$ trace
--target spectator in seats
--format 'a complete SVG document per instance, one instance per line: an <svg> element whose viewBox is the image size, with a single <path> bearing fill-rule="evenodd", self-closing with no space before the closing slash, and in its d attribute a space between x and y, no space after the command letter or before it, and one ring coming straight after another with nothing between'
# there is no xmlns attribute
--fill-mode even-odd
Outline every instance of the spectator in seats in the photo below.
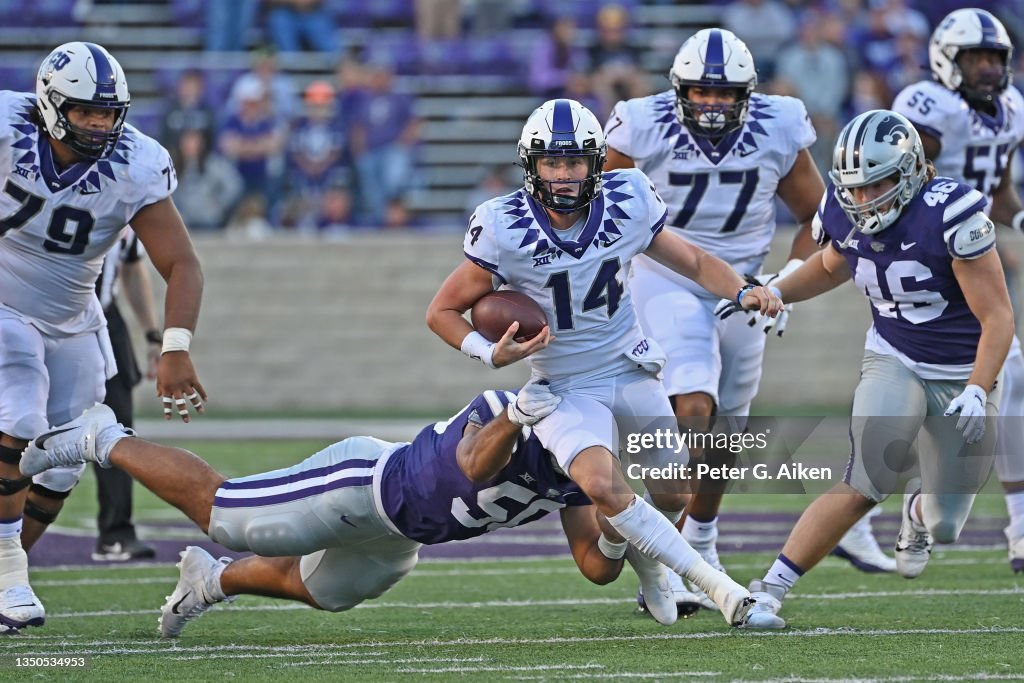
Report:
<svg viewBox="0 0 1024 683"><path fill-rule="evenodd" d="M502 34L513 27L513 16L516 11L516 3L505 0L466 0L463 4L466 12L469 16L472 33L478 36L493 36Z"/></svg>
<svg viewBox="0 0 1024 683"><path fill-rule="evenodd" d="M229 106L229 112L238 112L240 99L238 93L239 85L248 77L258 79L269 94L271 107L275 115L288 121L299 114L299 104L292 78L280 71L276 52L272 46L262 46L251 52L251 70L238 79L232 89Z"/></svg>
<svg viewBox="0 0 1024 683"><path fill-rule="evenodd" d="M575 45L576 23L571 17L564 16L557 19L551 24L548 32L531 53L528 75L529 88L533 94L546 99L565 97L567 84L572 73L585 70L587 63L587 56L584 49Z"/></svg>
<svg viewBox="0 0 1024 683"><path fill-rule="evenodd" d="M358 103L365 95L368 89L368 74L360 55L355 54L350 52L344 56L335 69L335 84L338 95L338 107L343 127L348 131L351 125L352 113L358 109Z"/></svg>
<svg viewBox="0 0 1024 683"><path fill-rule="evenodd" d="M333 53L338 50L337 30L332 16L323 0L265 0L268 33L278 50L285 52L298 52L305 48L312 51Z"/></svg>
<svg viewBox="0 0 1024 683"><path fill-rule="evenodd" d="M304 93L305 113L293 121L288 139L287 159L290 179L300 191L321 192L329 179L336 178L346 171L344 167L347 160L347 141L345 132L340 122L335 89L328 81L319 80L311 82Z"/></svg>
<svg viewBox="0 0 1024 683"><path fill-rule="evenodd" d="M285 127L282 119L275 115L271 108L269 94L262 82L251 74L241 78L235 89L240 101L240 112L229 116L220 134L219 147L223 154L233 161L243 180L243 194L246 198L254 196L266 197L272 211L275 194L268 191L273 186L272 161L283 152Z"/></svg>
<svg viewBox="0 0 1024 683"><path fill-rule="evenodd" d="M803 101L818 136L810 151L819 172L826 173L831 166L832 142L841 127L841 110L849 91L849 66L842 51L824 41L821 30L823 17L817 12L809 11L804 16L800 31L800 41L784 49L778 56L776 67L776 78L788 82L793 89L795 96Z"/></svg>
<svg viewBox="0 0 1024 683"><path fill-rule="evenodd" d="M792 10L777 0L734 0L722 11L722 26L738 35L747 45L758 67L758 76L761 81L767 82L774 77L775 61L781 49L796 37L797 25Z"/></svg>
<svg viewBox="0 0 1024 683"><path fill-rule="evenodd" d="M172 149L177 146L182 132L186 130L201 131L207 138L207 146L212 139L216 126L216 113L204 102L205 82L202 70L190 69L182 73L177 83L175 99L169 103L169 108L163 115L160 126L160 140L167 148Z"/></svg>
<svg viewBox="0 0 1024 683"><path fill-rule="evenodd" d="M886 81L890 91L897 94L907 86L920 81L924 73L925 66L928 62L927 34L919 35L912 32L904 32L897 35L895 60L886 71Z"/></svg>
<svg viewBox="0 0 1024 683"><path fill-rule="evenodd" d="M603 6L597 15L597 38L589 53L593 87L601 103L599 117L604 119L617 101L641 97L649 92L648 77L641 67L640 50L627 41L629 15L621 5L612 4Z"/></svg>
<svg viewBox="0 0 1024 683"><path fill-rule="evenodd" d="M323 234L347 232L357 225L353 212L353 197L347 186L338 184L330 186L321 194L319 207L312 227Z"/></svg>
<svg viewBox="0 0 1024 683"><path fill-rule="evenodd" d="M350 181L347 134L341 123L335 89L328 81L317 80L310 83L305 92L306 113L292 123L287 150L287 177L289 184L287 195L288 209L288 220L281 219L284 227L299 227L314 220L320 203L320 197L329 185L341 184L346 186Z"/></svg>
<svg viewBox="0 0 1024 683"><path fill-rule="evenodd" d="M376 65L368 70L368 90L360 100L351 120L351 148L355 166L359 191L357 210L362 220L373 225L383 225L387 204L405 193L413 183L415 147L419 140L419 126L414 111L414 102L411 95L394 91L393 72L388 66Z"/></svg>
<svg viewBox="0 0 1024 683"><path fill-rule="evenodd" d="M205 130L188 129L182 132L174 152L174 161L178 179L178 186L173 196L180 214L193 231L223 230L230 212L241 197L243 190L243 179L234 164L209 147L209 138Z"/></svg>
<svg viewBox="0 0 1024 683"><path fill-rule="evenodd" d="M883 77L874 71L856 71L853 80L852 91L844 115L844 120L847 122L856 116L867 111L875 109L884 109L892 100L892 94L889 90Z"/></svg>
<svg viewBox="0 0 1024 683"><path fill-rule="evenodd" d="M871 6L868 10L865 23L855 28L848 37L848 41L853 47L854 52L859 55L861 60L859 68L871 70L882 73L887 72L888 68L897 61L896 35L890 30L886 20L887 16L884 8L876 4Z"/></svg>
<svg viewBox="0 0 1024 683"><path fill-rule="evenodd" d="M458 38L461 33L461 0L415 0L415 23L417 36L424 41L451 40Z"/></svg>
<svg viewBox="0 0 1024 683"><path fill-rule="evenodd" d="M208 51L242 51L246 49L248 33L253 25L258 5L258 0L205 0L206 22L204 40L204 48Z"/></svg>

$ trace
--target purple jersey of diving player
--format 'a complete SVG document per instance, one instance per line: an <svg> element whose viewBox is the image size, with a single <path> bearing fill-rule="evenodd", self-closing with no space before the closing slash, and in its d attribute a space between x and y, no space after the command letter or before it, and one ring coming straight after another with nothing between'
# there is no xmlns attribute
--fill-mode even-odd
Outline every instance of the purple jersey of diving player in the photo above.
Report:
<svg viewBox="0 0 1024 683"><path fill-rule="evenodd" d="M980 324L969 308L953 272L953 260L977 258L994 247L994 240L957 234L963 222L986 208L986 198L979 192L950 178L938 177L926 183L891 226L873 235L850 231L854 227L834 195L834 187L830 182L823 205L819 207L815 236L821 246L828 242L847 259L856 286L871 300L875 332L886 342L915 363L959 366L973 364L981 331ZM992 229L989 223L978 230Z"/></svg>
<svg viewBox="0 0 1024 683"><path fill-rule="evenodd" d="M499 391L485 391L453 418L424 428L411 443L396 450L385 464L380 486L381 502L388 517L403 535L426 545L476 537L500 527L513 527L528 523L567 506L592 504L579 487L565 475L528 427L517 440L509 462L492 480L482 483L471 482L457 465L456 450L468 422L481 426L503 413L515 394Z"/></svg>

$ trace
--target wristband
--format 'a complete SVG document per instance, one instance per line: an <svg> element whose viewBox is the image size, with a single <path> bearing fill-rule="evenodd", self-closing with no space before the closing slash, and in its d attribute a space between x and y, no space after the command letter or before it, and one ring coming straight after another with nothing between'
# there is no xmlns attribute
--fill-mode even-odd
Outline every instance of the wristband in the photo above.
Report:
<svg viewBox="0 0 1024 683"><path fill-rule="evenodd" d="M794 258L789 260L786 264L778 273L776 279L781 279L786 277L801 266L804 262L804 259Z"/></svg>
<svg viewBox="0 0 1024 683"><path fill-rule="evenodd" d="M148 343L158 345L162 344L163 338L161 331L157 329L150 329L145 332L145 338Z"/></svg>
<svg viewBox="0 0 1024 683"><path fill-rule="evenodd" d="M740 288L736 296L736 303L742 306L741 302L744 296L750 291L756 287L756 285L750 284L746 284Z"/></svg>
<svg viewBox="0 0 1024 683"><path fill-rule="evenodd" d="M465 337L461 345L461 351L472 359L480 360L485 365L491 368L495 368L492 358L495 344L486 340L483 335L474 330Z"/></svg>
<svg viewBox="0 0 1024 683"><path fill-rule="evenodd" d="M623 558L627 550L629 543L627 540L620 543L615 543L607 539L603 532L599 537L597 543L599 551L607 558L613 560L618 560Z"/></svg>
<svg viewBox="0 0 1024 683"><path fill-rule="evenodd" d="M1024 210L1020 210L1022 211L1017 212L1011 221L1011 225L1012 229L1018 232L1024 231Z"/></svg>
<svg viewBox="0 0 1024 683"><path fill-rule="evenodd" d="M191 331L185 328L166 328L163 333L161 354L165 354L169 352L180 351L188 352L193 334Z"/></svg>

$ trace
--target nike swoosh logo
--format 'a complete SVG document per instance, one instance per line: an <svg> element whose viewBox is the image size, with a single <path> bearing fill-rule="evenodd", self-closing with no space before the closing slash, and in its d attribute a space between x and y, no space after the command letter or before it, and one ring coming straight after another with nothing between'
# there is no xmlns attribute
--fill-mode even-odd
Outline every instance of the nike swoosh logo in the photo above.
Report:
<svg viewBox="0 0 1024 683"><path fill-rule="evenodd" d="M347 518L347 515L343 515L340 517L340 521L354 528L358 527Z"/></svg>
<svg viewBox="0 0 1024 683"><path fill-rule="evenodd" d="M180 615L181 614L179 610L180 605L191 595L191 591L184 595L181 599L172 606L171 612L176 615Z"/></svg>
<svg viewBox="0 0 1024 683"><path fill-rule="evenodd" d="M36 446L42 450L45 446L45 442L50 438L70 431L74 428L68 428L64 429L60 429L48 432L38 437L35 441Z"/></svg>
<svg viewBox="0 0 1024 683"><path fill-rule="evenodd" d="M35 603L26 603L28 604L24 604L9 606L11 608L28 607L32 607L36 606Z"/></svg>
<svg viewBox="0 0 1024 683"><path fill-rule="evenodd" d="M915 246L916 244L916 240L915 242L907 243L902 243L900 244L901 250L907 250Z"/></svg>

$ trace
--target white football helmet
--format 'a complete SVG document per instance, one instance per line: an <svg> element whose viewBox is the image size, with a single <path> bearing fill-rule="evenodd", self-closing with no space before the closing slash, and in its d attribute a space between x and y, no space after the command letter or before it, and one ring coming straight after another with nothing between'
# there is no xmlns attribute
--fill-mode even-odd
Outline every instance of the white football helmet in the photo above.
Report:
<svg viewBox="0 0 1024 683"><path fill-rule="evenodd" d="M985 10L971 8L956 10L945 17L932 34L929 45L929 63L934 78L952 91L959 91L970 103L989 103L1009 86L1012 78L1011 68L1013 47L1006 29L998 19ZM967 82L957 59L964 51L978 49L995 50L1002 55L1002 67L997 72L979 74L979 82Z"/></svg>
<svg viewBox="0 0 1024 683"><path fill-rule="evenodd" d="M568 99L548 100L535 110L526 121L518 145L519 164L523 167L526 190L541 204L557 212L568 213L580 210L590 204L600 191L604 162L608 153L602 127L595 115L577 101ZM537 162L541 157L562 156L585 157L588 163L588 174L582 181L571 181L580 185L576 195L557 194L552 191L550 182L543 181L537 173Z"/></svg>
<svg viewBox="0 0 1024 683"><path fill-rule="evenodd" d="M835 196L857 231L866 234L876 234L893 224L922 187L927 176L927 164L919 134L909 120L896 112L885 110L872 110L859 115L843 128L834 147L832 168L829 175L835 187ZM858 204L850 191L853 188L872 184L887 178L894 179L895 187L876 198Z"/></svg>
<svg viewBox="0 0 1024 683"><path fill-rule="evenodd" d="M38 72L36 82L37 108L47 132L52 138L63 142L85 159L98 159L110 155L121 133L130 98L124 71L116 60L102 46L86 42L70 42L56 48L43 61ZM95 131L73 126L66 116L68 108L74 105L115 109L116 115L111 131Z"/></svg>
<svg viewBox="0 0 1024 683"><path fill-rule="evenodd" d="M742 127L748 114L750 96L757 84L757 77L753 58L744 42L729 30L713 28L699 31L683 44L674 60L669 76L676 95L676 113L680 121L696 134L708 137L720 137ZM736 103L723 105L695 104L687 97L690 86L731 88L736 90Z"/></svg>

